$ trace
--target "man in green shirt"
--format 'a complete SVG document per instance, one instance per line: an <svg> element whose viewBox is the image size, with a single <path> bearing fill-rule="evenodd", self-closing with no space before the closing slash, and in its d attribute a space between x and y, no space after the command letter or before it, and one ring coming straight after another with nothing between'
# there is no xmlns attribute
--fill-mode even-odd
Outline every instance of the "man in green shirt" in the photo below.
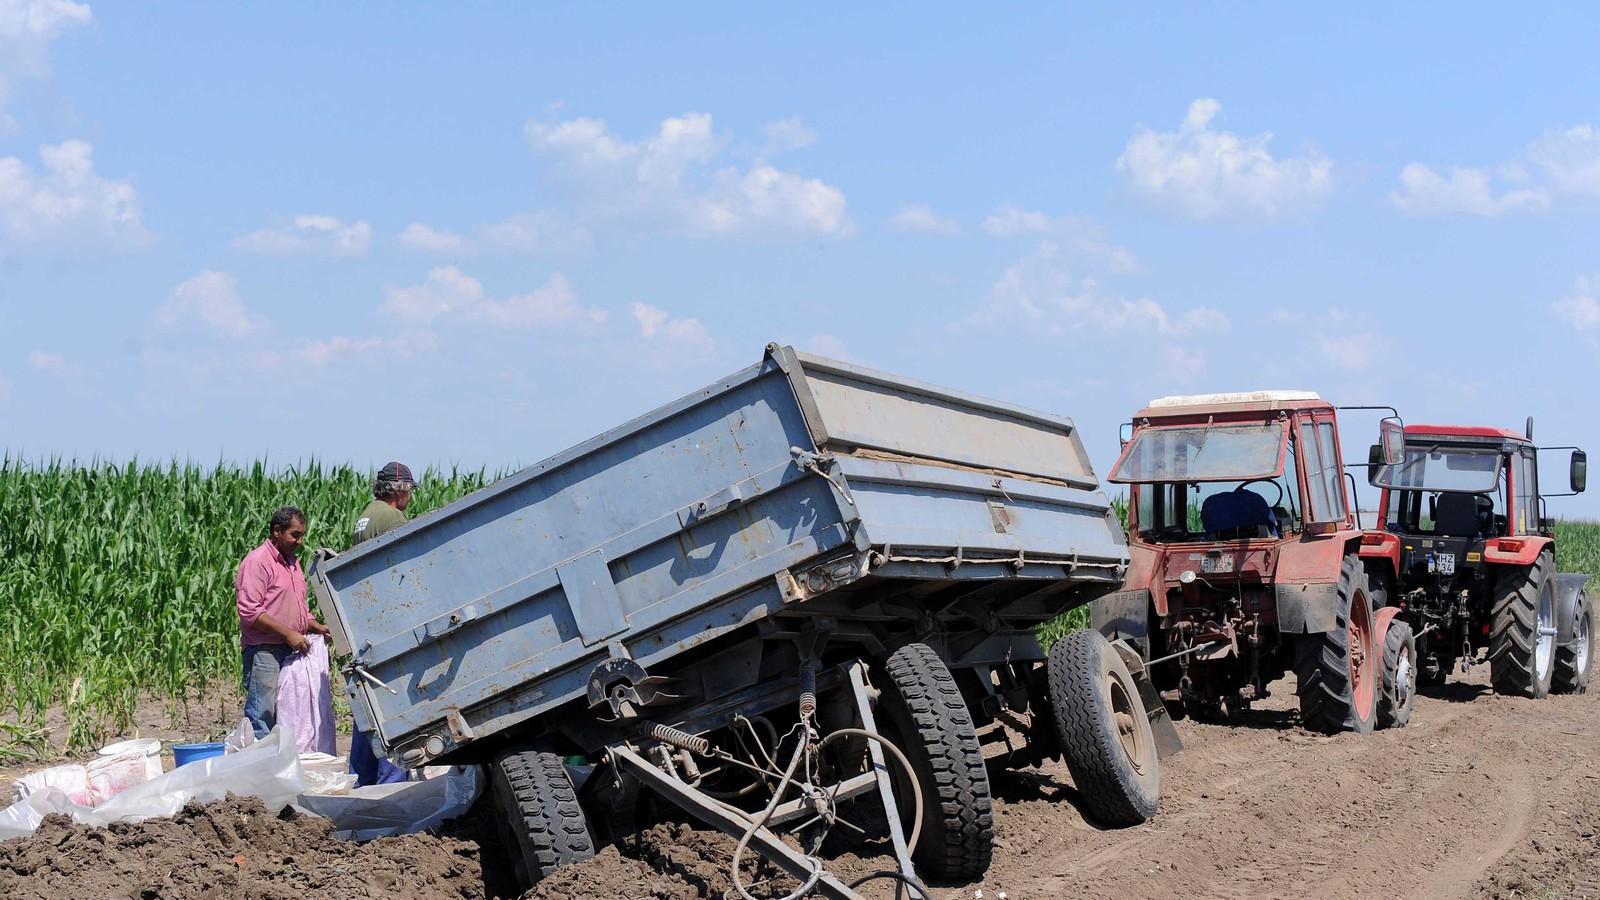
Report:
<svg viewBox="0 0 1600 900"><path fill-rule="evenodd" d="M353 544L360 544L398 527L407 521L404 511L409 504L412 492L417 487L409 467L393 460L381 468L376 476L373 489L374 498L362 512L354 527ZM350 763L350 771L358 776L357 786L404 781L407 777L406 771L377 756L368 736L358 727L353 730Z"/></svg>
<svg viewBox="0 0 1600 900"><path fill-rule="evenodd" d="M373 488L374 498L362 512L355 525L353 537L355 544L374 538L405 523L407 519L404 514L416 485L410 469L400 462L389 462L379 470Z"/></svg>

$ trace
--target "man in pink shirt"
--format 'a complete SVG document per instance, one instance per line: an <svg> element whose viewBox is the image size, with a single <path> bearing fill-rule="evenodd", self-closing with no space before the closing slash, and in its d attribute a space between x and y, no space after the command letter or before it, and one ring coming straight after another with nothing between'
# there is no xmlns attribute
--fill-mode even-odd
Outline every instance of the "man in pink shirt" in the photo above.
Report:
<svg viewBox="0 0 1600 900"><path fill-rule="evenodd" d="M306 634L328 634L327 628L311 616L308 606L306 582L296 556L308 527L303 513L293 506L283 506L272 515L268 539L245 556L236 574L236 601L240 624L243 674L246 697L244 713L258 738L266 736L276 723L277 694L279 670L292 653L303 653L310 647Z"/></svg>

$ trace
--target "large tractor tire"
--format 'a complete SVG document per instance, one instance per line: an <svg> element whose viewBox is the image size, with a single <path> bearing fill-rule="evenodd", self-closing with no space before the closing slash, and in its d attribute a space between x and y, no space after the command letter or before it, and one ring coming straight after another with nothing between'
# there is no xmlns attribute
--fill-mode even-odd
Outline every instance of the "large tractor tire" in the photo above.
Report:
<svg viewBox="0 0 1600 900"><path fill-rule="evenodd" d="M1392 621L1385 636L1382 666L1382 689L1377 703L1377 728L1402 727L1408 724L1414 703L1418 672L1414 637L1410 624L1399 621Z"/></svg>
<svg viewBox="0 0 1600 900"><path fill-rule="evenodd" d="M1552 554L1546 550L1528 567L1507 567L1496 580L1492 617L1489 656L1492 686L1496 693L1533 699L1544 698L1550 690L1555 667L1556 641L1555 601Z"/></svg>
<svg viewBox="0 0 1600 900"><path fill-rule="evenodd" d="M1552 691L1559 693L1582 693L1586 691L1594 665L1593 643L1594 639L1595 614L1587 596L1587 590L1580 590L1574 608L1575 620L1571 629L1572 641L1566 646L1557 648L1552 685Z"/></svg>
<svg viewBox="0 0 1600 900"><path fill-rule="evenodd" d="M1373 644L1374 615L1367 591L1367 575L1357 556L1351 555L1344 558L1337 587L1335 628L1325 633L1302 635L1296 642L1296 670L1301 720L1305 728L1330 734L1348 730L1364 735L1374 730L1381 677L1381 652Z"/></svg>
<svg viewBox="0 0 1600 900"><path fill-rule="evenodd" d="M503 829L512 838L511 856L520 862L517 866L519 877L528 884L538 881L559 866L588 859L595 854L595 845L585 814L578 801L576 790L560 756L550 752L532 750L511 752L501 756L489 769Z"/></svg>
<svg viewBox="0 0 1600 900"><path fill-rule="evenodd" d="M994 829L990 783L970 712L951 673L936 653L924 643L910 643L893 652L883 665L890 682L880 701L889 738L904 751L910 762L924 796L921 831L913 859L920 872L938 881L974 881L988 869L992 857ZM904 800L899 804L903 816L909 818L912 810L908 792L896 791Z"/></svg>
<svg viewBox="0 0 1600 900"><path fill-rule="evenodd" d="M1156 814L1160 793L1160 765L1152 729L1137 686L1124 661L1104 636L1092 629L1069 633L1051 645L1048 655L1048 681L1053 720L1066 763L1086 809L1098 821L1113 828L1142 824Z"/></svg>

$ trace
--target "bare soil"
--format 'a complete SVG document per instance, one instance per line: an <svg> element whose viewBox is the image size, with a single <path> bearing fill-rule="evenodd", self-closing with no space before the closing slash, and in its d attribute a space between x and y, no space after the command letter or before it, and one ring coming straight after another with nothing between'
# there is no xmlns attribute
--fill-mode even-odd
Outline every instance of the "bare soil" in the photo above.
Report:
<svg viewBox="0 0 1600 900"><path fill-rule="evenodd" d="M1292 681L1273 684L1274 696L1237 724L1178 723L1188 749L1164 763L1163 802L1156 820L1134 829L1106 830L1085 819L1064 766L1014 773L995 781L997 846L993 865L981 883L933 886L937 898L1040 898L1256 897L1553 898L1600 898L1600 693L1526 701L1491 695L1483 668L1419 698L1411 726L1364 737L1310 735L1297 727ZM92 830L53 821L32 838L0 843L0 896L25 898L112 897L476 898L513 896L506 858L483 811L444 834L387 839L358 846L335 842L318 819L273 816L252 800L190 808L176 820ZM733 840L681 824L664 824L542 882L525 898L639 898L690 900L725 895ZM892 865L881 844L869 842L833 857L832 869L847 881ZM794 882L748 865L756 896L783 896ZM893 897L893 886L883 881L863 889L869 898Z"/></svg>

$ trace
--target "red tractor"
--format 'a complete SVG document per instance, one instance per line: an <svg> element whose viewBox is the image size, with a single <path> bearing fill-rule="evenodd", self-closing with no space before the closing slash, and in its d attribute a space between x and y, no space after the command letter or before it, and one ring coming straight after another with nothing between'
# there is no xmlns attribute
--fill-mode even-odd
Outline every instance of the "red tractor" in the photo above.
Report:
<svg viewBox="0 0 1600 900"><path fill-rule="evenodd" d="M1301 722L1313 730L1369 732L1381 722L1398 724L1387 714L1382 653L1388 631L1407 627L1375 601L1361 553L1363 537L1347 492L1335 407L1309 391L1266 391L1161 398L1135 414L1131 434L1107 480L1129 485L1128 525L1131 565L1121 591L1094 602L1093 625L1111 639L1126 639L1139 648L1157 688L1176 695L1173 709L1201 718L1237 713L1267 695L1267 685L1291 669L1297 674Z"/></svg>
<svg viewBox="0 0 1600 900"><path fill-rule="evenodd" d="M1388 649L1401 656L1399 692L1408 692L1414 682L1439 685L1458 664L1463 672L1486 650L1495 692L1538 699L1550 692L1585 691L1593 666L1594 612L1583 587L1589 576L1556 573L1554 522L1545 516L1544 498L1582 493L1586 485L1586 454L1575 447L1539 448L1532 441L1532 419L1524 433L1489 427L1410 425L1401 429L1386 421L1384 442L1403 443L1402 459L1385 465L1383 445L1374 445L1369 458L1369 481L1383 490L1379 508L1379 529L1365 534L1360 552L1374 570L1373 593L1412 627L1414 644ZM1568 494L1541 494L1537 459L1539 450L1571 450ZM1410 712L1408 695L1402 714Z"/></svg>

